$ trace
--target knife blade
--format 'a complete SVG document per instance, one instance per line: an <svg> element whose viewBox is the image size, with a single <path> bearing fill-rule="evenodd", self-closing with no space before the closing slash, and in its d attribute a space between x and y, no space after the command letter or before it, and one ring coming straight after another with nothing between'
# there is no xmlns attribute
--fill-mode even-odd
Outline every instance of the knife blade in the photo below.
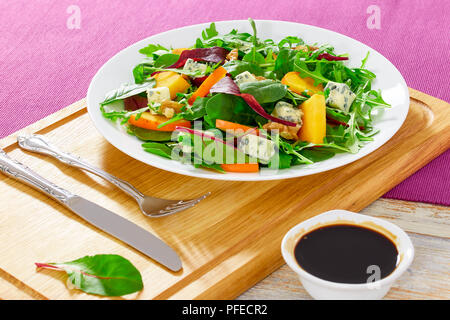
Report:
<svg viewBox="0 0 450 320"><path fill-rule="evenodd" d="M16 160L12 159L0 148L0 171L15 179L25 183L50 196L71 210L80 217L98 228L122 241L163 265L173 271L179 271L182 267L181 261L177 253L169 246L154 235L128 220L86 199L72 193L54 184L36 173Z"/></svg>
<svg viewBox="0 0 450 320"><path fill-rule="evenodd" d="M176 252L169 246L161 240L146 230L126 219L82 197L74 195L67 201L66 206L79 216L100 229L124 242L153 259L157 261L173 271L179 271L182 266L181 260Z"/></svg>

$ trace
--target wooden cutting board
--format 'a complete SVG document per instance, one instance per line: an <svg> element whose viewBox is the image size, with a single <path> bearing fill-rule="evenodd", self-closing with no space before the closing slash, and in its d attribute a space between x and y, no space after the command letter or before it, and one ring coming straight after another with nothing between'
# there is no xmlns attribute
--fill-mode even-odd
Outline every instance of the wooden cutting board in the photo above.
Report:
<svg viewBox="0 0 450 320"><path fill-rule="evenodd" d="M70 211L39 192L4 175L0 175L0 287L0 298L73 299L95 299L102 298L66 288L64 274L53 271L35 269L34 262L62 262L93 254L112 253L127 257L142 273L145 290L130 298L149 299L232 299L284 264L280 250L281 239L288 230L299 222L325 211L336 208L359 211L450 147L450 104L410 88L411 107L404 125L391 140L375 152L349 165L316 175L279 181L245 182L214 181L189 177L163 171L144 164L115 149L96 130L90 120L82 100L0 141L0 145L8 154L57 184L75 193L94 201L151 231L179 252L184 267L182 271L173 273L117 240L83 221ZM21 151L16 144L17 134L36 133L44 134L64 150L75 154L117 176L130 182L146 193L172 199L192 198L210 191L212 195L193 208L169 217L150 219L143 216L134 201L120 190L96 177L60 163L48 157Z"/></svg>

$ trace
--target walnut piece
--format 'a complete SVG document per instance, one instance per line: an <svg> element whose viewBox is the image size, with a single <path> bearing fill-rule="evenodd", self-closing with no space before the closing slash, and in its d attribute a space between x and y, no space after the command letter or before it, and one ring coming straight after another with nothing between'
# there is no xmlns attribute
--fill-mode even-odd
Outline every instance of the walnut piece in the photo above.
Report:
<svg viewBox="0 0 450 320"><path fill-rule="evenodd" d="M236 49L232 49L228 54L227 53L226 60L230 61L239 59L238 58L238 49L234 48Z"/></svg>
<svg viewBox="0 0 450 320"><path fill-rule="evenodd" d="M294 48L294 50L296 50L306 52L313 51L318 49L318 47L305 45L299 45Z"/></svg>
<svg viewBox="0 0 450 320"><path fill-rule="evenodd" d="M161 103L160 110L161 114L162 114L168 118L172 118L176 113L180 113L183 105L177 102L168 100L166 100Z"/></svg>
<svg viewBox="0 0 450 320"><path fill-rule="evenodd" d="M278 130L280 136L286 139L291 140L299 140L298 133L301 127L298 123L295 127L283 125L283 124L276 122L269 121L269 122L263 125L263 129L270 131L277 130Z"/></svg>

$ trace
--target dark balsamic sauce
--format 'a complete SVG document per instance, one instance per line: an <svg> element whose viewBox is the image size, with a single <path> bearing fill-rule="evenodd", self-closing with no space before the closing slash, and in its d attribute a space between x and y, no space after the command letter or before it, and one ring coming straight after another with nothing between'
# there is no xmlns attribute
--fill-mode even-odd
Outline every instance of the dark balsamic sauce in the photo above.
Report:
<svg viewBox="0 0 450 320"><path fill-rule="evenodd" d="M341 283L358 284L368 282L369 277L379 275L380 280L392 273L396 266L398 255L398 251L394 243L384 235L374 230L361 226L346 224L334 224L315 229L306 234L301 237L296 246L294 251L295 257L298 263L304 270L313 275L324 280Z"/></svg>

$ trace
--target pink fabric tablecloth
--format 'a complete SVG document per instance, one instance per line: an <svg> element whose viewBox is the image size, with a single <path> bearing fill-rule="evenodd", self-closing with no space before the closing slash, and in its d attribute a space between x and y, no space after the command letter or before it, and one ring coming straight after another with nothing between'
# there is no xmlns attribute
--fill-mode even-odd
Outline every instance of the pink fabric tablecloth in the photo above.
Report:
<svg viewBox="0 0 450 320"><path fill-rule="evenodd" d="M293 21L323 27L352 37L376 49L392 61L404 76L409 86L444 100L450 101L449 79L450 69L449 57L450 49L450 0L398 0L394 1L366 0L353 1L347 0L285 0L273 1L211 0L207 1L165 0L90 1L86 0L30 1L0 1L0 137L7 135L46 116L84 97L91 79L99 67L118 51L141 39L160 32L187 25L211 21L252 18ZM450 150L386 194L385 197L450 205ZM78 8L81 22L78 29L68 28L75 23ZM379 29L368 28L368 18L374 26L378 24ZM370 16L376 16L379 9L379 20L371 20Z"/></svg>

